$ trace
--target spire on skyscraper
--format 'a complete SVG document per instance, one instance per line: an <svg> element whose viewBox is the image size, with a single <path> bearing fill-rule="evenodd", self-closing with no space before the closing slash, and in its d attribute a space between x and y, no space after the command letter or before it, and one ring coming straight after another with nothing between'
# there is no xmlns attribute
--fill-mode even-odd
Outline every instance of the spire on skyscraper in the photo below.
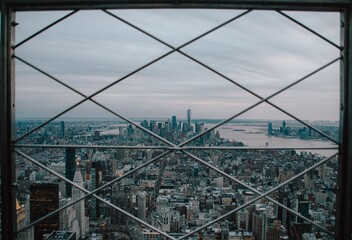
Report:
<svg viewBox="0 0 352 240"><path fill-rule="evenodd" d="M80 237L81 235L83 239L84 238L89 226L87 224L87 219L85 215L85 205L84 200L81 200L81 201L75 204L76 215L79 223L80 231ZM83 187L83 179L80 166L80 159L76 159L76 168L73 180L73 182L82 187ZM84 192L73 186L72 191L72 199L75 200L80 198L84 196Z"/></svg>
<svg viewBox="0 0 352 240"><path fill-rule="evenodd" d="M80 170L79 163L77 160L76 167L76 168L73 181L74 183L78 184L78 185L83 187L83 178ZM80 191L79 189L78 191Z"/></svg>

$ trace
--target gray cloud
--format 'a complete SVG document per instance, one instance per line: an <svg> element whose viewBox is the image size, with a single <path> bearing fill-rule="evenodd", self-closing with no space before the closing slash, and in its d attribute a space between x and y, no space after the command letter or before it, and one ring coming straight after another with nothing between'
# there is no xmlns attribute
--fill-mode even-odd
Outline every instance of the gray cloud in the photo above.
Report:
<svg viewBox="0 0 352 240"><path fill-rule="evenodd" d="M275 12L254 11L183 49L183 51L265 97L339 56L338 50ZM86 94L90 94L147 63L171 50L167 47L120 22L101 11L81 11L16 49L16 54ZM99 101L129 117L168 117L174 114L184 118L189 104L192 108L194 117L205 118L224 118L232 115L259 100L258 99L178 53L174 53L95 97ZM124 18L174 46L178 46L244 11L216 10L116 10L112 12ZM273 101L306 119L338 119L339 80L338 63L291 90L276 97ZM63 110L82 98L20 63L17 64L17 75L16 96L18 117L48 117ZM339 13L312 13L290 12L290 14L335 42L339 42ZM45 13L27 13L18 13L17 20L20 24L16 32L18 42L38 29L65 14L61 12ZM66 116L98 116L106 117L111 115L87 103ZM251 118L280 118L285 117L263 106L243 116Z"/></svg>

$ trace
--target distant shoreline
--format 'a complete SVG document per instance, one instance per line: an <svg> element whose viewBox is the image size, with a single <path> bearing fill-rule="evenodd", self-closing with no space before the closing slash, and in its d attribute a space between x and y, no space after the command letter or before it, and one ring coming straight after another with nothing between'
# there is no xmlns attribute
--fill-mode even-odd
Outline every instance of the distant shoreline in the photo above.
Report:
<svg viewBox="0 0 352 240"><path fill-rule="evenodd" d="M242 124L245 125L251 124L263 126L267 126L268 122L272 122L274 126L275 125L280 125L282 122L284 120L289 124L302 124L295 120L277 119L273 120L274 119L233 119L220 126L228 127L232 125L237 126ZM78 118L59 118L52 121L51 123L58 123L62 121L73 122L81 121L92 122L102 122L107 121L111 122L111 121L119 123L127 123L126 121L116 118L89 118L81 117L83 118L76 117ZM339 126L339 121L335 120L303 120L310 124L316 124L330 126ZM197 119L192 119L192 123L200 123L200 122L208 124L217 124L223 121L223 119L206 119L201 118ZM16 122L26 121L27 122L40 122L47 121L49 118L39 117L37 118L20 118L16 119ZM166 121L172 118L128 118L135 122L140 122L144 120L151 121L151 120L160 121ZM177 122L187 122L187 118L179 118Z"/></svg>

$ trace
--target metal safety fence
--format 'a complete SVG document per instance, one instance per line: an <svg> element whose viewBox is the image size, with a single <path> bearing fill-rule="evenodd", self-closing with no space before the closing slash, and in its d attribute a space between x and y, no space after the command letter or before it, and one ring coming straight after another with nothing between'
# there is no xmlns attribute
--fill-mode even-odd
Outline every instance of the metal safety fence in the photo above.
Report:
<svg viewBox="0 0 352 240"><path fill-rule="evenodd" d="M11 140L11 146L5 144L9 139L3 140L5 147L10 147L12 153L3 156L2 171L10 167L13 172L15 154L22 157L85 193L83 197L79 198L20 229L8 232L3 228L4 239L11 234L15 235L25 231L46 219L75 204L89 197L93 197L123 214L169 239L184 239L197 233L256 202L264 198L281 208L286 210L330 236L334 238L343 239L341 233L341 227L338 226L336 232L330 232L320 225L269 196L282 187L303 176L308 172L324 164L339 155L339 163L340 171L344 161L348 161L349 153L344 146L348 142L345 135L350 128L349 123L345 121L350 114L343 114L340 120L341 140L337 140L298 117L270 101L278 95L318 73L332 64L340 63L343 72L348 68L345 64L346 38L343 39L341 46L334 43L320 34L291 17L278 8L286 5L273 4L271 10L275 11L283 17L295 23L339 50L341 55L304 76L266 97L260 95L191 55L183 51L185 47L237 20L255 10L255 6L232 18L194 38L177 47L173 46L130 22L118 16L103 6L92 4L106 14L154 40L170 49L169 51L102 88L89 95L83 93L43 70L16 54L16 49L37 36L75 14L79 13L80 9L75 7L73 11L36 32L29 37L8 49L4 47L4 53L7 57L2 64L7 66L7 75L5 81L15 81L15 76L10 72L14 58L84 98L76 103L15 139L8 136ZM117 112L105 106L93 98L108 89L125 80L144 69L149 67L159 61L175 53L178 53L206 69L247 92L258 99L257 102L206 130L177 145L173 143ZM99 196L98 192L131 175L143 168L175 152L180 152L204 166L259 195L242 205L190 232L178 238L174 237ZM301 148L302 149L333 149L339 152L318 162L286 181L265 192L262 192L231 175L216 167L192 153L192 150L260 150L260 148L244 147L210 147L188 146L188 144L217 128L244 114L262 103L266 103L305 126L313 130L333 143L337 147ZM167 146L118 146L56 145L20 144L21 140L87 101L91 102L110 113L123 120L165 144ZM142 149L163 149L163 153L119 177L99 187L93 191L89 191L44 165L37 160L23 152L21 148L30 148L64 148L68 147L97 149L101 148ZM8 204L15 204L13 200L14 192L13 181L9 189L2 188L2 197L10 191L10 202L2 201L4 210ZM351 102L351 93L346 94L341 92L342 104L349 112L351 107L343 102L347 100ZM7 31L3 36L7 38L8 44L12 43L9 34L14 26L5 21L10 27L6 27ZM332 8L337 6L340 10L349 5L342 3L338 5L327 5ZM11 125L15 122L8 114L9 109L4 107L6 113L6 120L11 119ZM343 78L342 92L349 83ZM347 23L343 20L342 32L346 32ZM6 184L6 176L2 173L2 185ZM2 17L9 19L15 14L10 13ZM9 213L3 210L2 217L8 217ZM4 163L9 159L13 163L9 165ZM343 18L348 16L346 9ZM289 4L290 0L281 2ZM281 149L267 147L264 149ZM3 6L4 12L9 10ZM339 198L347 199L339 194ZM347 166L343 171L349 171ZM27 8L26 4L20 7ZM341 175L349 174L340 172ZM39 5L33 5L34 9ZM304 10L303 1L301 6ZM316 5L312 6L319 9ZM11 6L11 0L8 5Z"/></svg>

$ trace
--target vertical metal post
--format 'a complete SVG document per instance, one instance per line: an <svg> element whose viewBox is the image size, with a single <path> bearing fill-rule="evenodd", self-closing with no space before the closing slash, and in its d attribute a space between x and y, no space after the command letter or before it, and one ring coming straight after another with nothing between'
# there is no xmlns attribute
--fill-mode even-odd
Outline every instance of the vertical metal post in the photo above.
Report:
<svg viewBox="0 0 352 240"><path fill-rule="evenodd" d="M343 58L341 61L340 71L341 97L340 134L341 145L340 147L339 164L337 202L337 214L336 231L337 239L351 239L352 217L352 64L352 17L351 19L352 4L341 13L341 43L343 47L342 54Z"/></svg>
<svg viewBox="0 0 352 240"><path fill-rule="evenodd" d="M1 91L0 98L0 141L1 175L1 203L2 239L15 239L16 225L16 212L15 189L15 167L14 154L12 150L12 140L15 137L14 132L15 128L14 123L14 85L14 61L11 57L12 53L11 45L14 40L14 27L15 15L6 4L5 1L1 1L1 53L0 90Z"/></svg>

